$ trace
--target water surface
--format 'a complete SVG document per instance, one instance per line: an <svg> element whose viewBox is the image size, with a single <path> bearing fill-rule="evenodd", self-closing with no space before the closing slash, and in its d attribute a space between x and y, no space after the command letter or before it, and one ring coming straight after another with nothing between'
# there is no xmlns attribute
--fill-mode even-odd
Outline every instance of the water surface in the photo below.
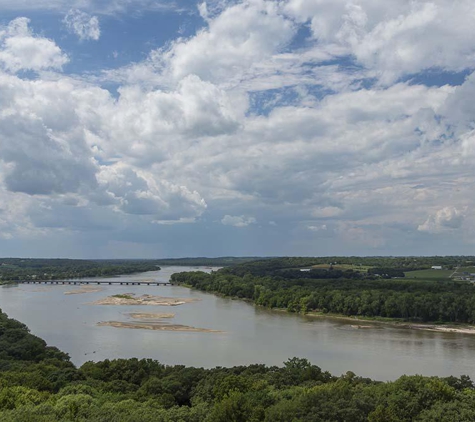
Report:
<svg viewBox="0 0 475 422"><path fill-rule="evenodd" d="M381 380L395 379L404 374L418 374L446 376L468 374L475 380L475 335L410 330L375 324L371 329L356 329L351 322L328 318L312 318L261 309L245 302L223 298L176 286L101 286L103 291L85 294L67 295L63 293L79 288L71 285L20 285L0 288L0 308L10 316L26 324L32 332L69 354L75 364L80 365L89 360L138 357L155 359L166 364L179 364L201 367L230 366L255 363L277 365L294 356L308 358L311 362L336 375L351 371L359 375ZM223 331L219 333L179 332L124 329L95 325L102 321L133 321L127 316L131 312L158 313L176 313L170 323ZM90 304L96 300L119 293L147 294L181 298L198 298L197 302L172 307L160 306L102 306ZM157 279L167 281L174 272L194 270L187 267L164 267L161 271L119 277L125 281Z"/></svg>

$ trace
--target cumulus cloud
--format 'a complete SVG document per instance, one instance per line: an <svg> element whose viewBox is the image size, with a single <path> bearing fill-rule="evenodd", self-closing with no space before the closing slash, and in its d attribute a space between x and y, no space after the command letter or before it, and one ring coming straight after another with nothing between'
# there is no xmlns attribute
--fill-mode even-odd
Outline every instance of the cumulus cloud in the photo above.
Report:
<svg viewBox="0 0 475 422"><path fill-rule="evenodd" d="M363 0L356 3L340 0L331 1L323 0L290 0L285 6L287 13L302 22L309 22L313 36L318 42L317 48L326 45L338 55L346 49L345 54L353 56L365 67L373 69L383 83L389 84L405 74L418 72L435 67L451 71L456 71L470 67L475 53L475 49L470 41L475 31L472 22L475 6L471 0L463 0L456 3L446 0L428 2L404 0L400 1L393 0L383 3L373 0Z"/></svg>
<svg viewBox="0 0 475 422"><path fill-rule="evenodd" d="M54 228L87 229L88 223L73 222L75 218L87 219L90 228L104 225L107 220L106 216L98 222L93 214L82 212L72 213L63 211L69 207L85 209L93 208L96 215L108 210L111 215L109 221L116 220L112 215L117 213L155 221L192 221L206 210L207 204L198 192L187 187L186 183L173 183L173 177L168 180L162 179L162 175L136 167L123 160L101 165L98 160L108 159L120 150L120 142L114 149L115 137L120 132L110 132L110 126L104 126L110 115L125 112L124 105L116 103L108 91L67 77L59 76L50 80L29 80L0 72L0 186L10 195L15 194L28 199L29 206L24 208L24 213L31 213L35 200L42 213L35 212L33 222L23 227L43 227ZM184 130L198 130L201 123L199 117L205 103L193 104L192 96L188 110L195 106L199 108L196 113L189 111L195 120L190 118ZM2 220L9 221L14 215L10 208L3 211ZM135 133L135 141L139 141L143 133ZM166 98L158 102L160 107L165 107ZM63 213L63 218L54 218L56 212ZM210 115L202 118L214 119L213 115L209 109ZM187 115L182 109L180 116Z"/></svg>
<svg viewBox="0 0 475 422"><path fill-rule="evenodd" d="M124 164L119 163L111 166L103 166L98 176L99 181L108 198L112 200L118 209L128 214L151 216L158 221L188 221L201 215L207 207L205 200L195 191L191 191L185 186L178 186L166 181L157 180L151 173L142 171L136 170Z"/></svg>
<svg viewBox="0 0 475 422"><path fill-rule="evenodd" d="M98 75L67 76L42 70L59 70L67 59L54 42L33 34L26 19L16 20L0 30L0 62L4 71L0 73L0 198L16 206L1 207L0 228L22 226L31 231L65 229L83 231L93 228L110 233L113 227L129 240L153 242L157 232L183 233L189 223L196 224L187 236L202 234L206 230L224 230L222 226L255 227L240 231L241 236L260 231L279 235L282 242L268 241L273 253L285 243L291 253L331 253L315 241L315 231L333 243L333 253L375 253L378 248L387 253L416 253L424 231L448 235L462 226L468 230L458 230L461 244L468 245L475 232L466 211L473 208L474 106L474 75L469 76L461 86L430 86L410 80L413 74L436 66L440 71L472 71L471 3L391 1L389 6L368 0L358 2L301 0L282 2L252 0L200 6L206 25L190 38L179 38L151 52L146 60ZM34 46L33 62L12 46L23 36ZM295 48L295 35L310 29L309 37ZM114 95L100 86L104 82L119 84ZM38 71L36 79L27 79L20 70ZM95 12L85 6L89 20ZM88 25L78 27L86 34Z"/></svg>
<svg viewBox="0 0 475 422"><path fill-rule="evenodd" d="M241 216L236 216L226 215L221 219L221 224L227 226L242 227L246 227L250 225L250 224L254 224L256 223L256 219L252 217L248 217L243 215Z"/></svg>
<svg viewBox="0 0 475 422"><path fill-rule="evenodd" d="M29 27L30 20L23 17L12 21L5 27L0 29L0 65L8 71L13 72L24 70L38 71L48 69L60 70L69 60L68 58L55 43L54 41L34 35Z"/></svg>
<svg viewBox="0 0 475 422"><path fill-rule="evenodd" d="M99 40L101 33L100 27L99 20L97 16L92 16L82 11L75 9L71 9L65 17L63 21L69 31L77 35L80 40Z"/></svg>
<svg viewBox="0 0 475 422"><path fill-rule="evenodd" d="M152 79L158 84L176 84L188 75L195 75L205 81L230 85L235 84L255 65L271 57L290 42L296 31L294 23L280 12L278 3L262 0L253 0L231 5L215 16L207 20L207 26L189 39L179 38L166 47L152 51L145 62L107 73L108 78L133 82L143 82Z"/></svg>
<svg viewBox="0 0 475 422"><path fill-rule="evenodd" d="M427 220L422 224L418 226L418 230L424 232L435 233L439 233L445 230L450 230L459 229L462 225L465 217L463 212L454 207L444 207L436 212L435 214L429 216Z"/></svg>

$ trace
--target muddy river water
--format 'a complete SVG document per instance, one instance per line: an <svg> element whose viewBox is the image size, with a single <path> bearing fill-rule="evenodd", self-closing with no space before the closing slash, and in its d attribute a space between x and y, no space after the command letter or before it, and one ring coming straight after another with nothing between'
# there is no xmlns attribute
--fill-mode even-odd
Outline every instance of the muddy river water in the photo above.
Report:
<svg viewBox="0 0 475 422"><path fill-rule="evenodd" d="M68 285L19 285L0 288L0 308L10 316L26 324L32 332L69 354L75 364L79 365L89 360L138 357L155 359L166 364L179 364L201 367L228 366L255 363L277 365L294 356L307 358L314 364L337 375L350 371L359 375L381 380L395 379L404 374L417 374L446 376L466 374L475 379L475 335L421 331L364 323L365 328L361 328L354 322L328 318L313 318L260 309L241 301L226 299L181 287L171 286L107 285L74 294L64 294L80 288ZM195 299L178 306L132 305L98 305L93 303L109 296L125 294L163 296L168 298ZM204 330L131 329L117 327L123 324L97 324L111 321L129 323L134 321L132 314L169 314L164 323L180 327L192 327ZM154 280L167 281L174 272L194 270L187 267L165 267L160 271L120 277L124 280Z"/></svg>

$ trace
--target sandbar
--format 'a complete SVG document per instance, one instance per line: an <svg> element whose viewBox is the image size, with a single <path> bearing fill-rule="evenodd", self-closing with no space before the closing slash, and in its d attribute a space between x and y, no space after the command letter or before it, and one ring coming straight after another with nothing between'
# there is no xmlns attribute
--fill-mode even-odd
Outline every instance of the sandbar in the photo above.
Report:
<svg viewBox="0 0 475 422"><path fill-rule="evenodd" d="M411 325L413 324L407 326L407 328L418 330L422 330L438 332L452 333L471 334L475 334L475 326L460 326L460 327L444 325L427 325L423 324L419 325Z"/></svg>
<svg viewBox="0 0 475 422"><path fill-rule="evenodd" d="M83 294L99 292L103 290L102 288L93 286L83 285L81 287L75 290L65 292L64 294L66 295Z"/></svg>
<svg viewBox="0 0 475 422"><path fill-rule="evenodd" d="M475 325L462 324L458 325L437 325L429 323L413 323L404 321L390 320L376 320L354 317L356 316L346 316L334 314L324 314L313 312L305 313L305 316L329 319L352 321L371 323L371 325L351 325L352 328L378 328L386 326L397 328L437 332L444 333L475 334Z"/></svg>
<svg viewBox="0 0 475 422"><path fill-rule="evenodd" d="M161 322L130 322L108 321L96 323L99 326L108 326L116 328L140 329L144 329L160 331L192 332L211 333L222 333L222 331L216 330L207 329L199 328L189 326L174 324L168 324Z"/></svg>
<svg viewBox="0 0 475 422"><path fill-rule="evenodd" d="M200 300L201 299L187 298L175 298L147 295L137 296L132 293L110 296L106 298L93 302L93 304L98 305L144 305L167 306L177 306L182 305L188 303L192 303Z"/></svg>
<svg viewBox="0 0 475 422"><path fill-rule="evenodd" d="M125 315L127 315L132 318L135 319L141 320L160 319L174 318L175 314L169 313L129 313Z"/></svg>

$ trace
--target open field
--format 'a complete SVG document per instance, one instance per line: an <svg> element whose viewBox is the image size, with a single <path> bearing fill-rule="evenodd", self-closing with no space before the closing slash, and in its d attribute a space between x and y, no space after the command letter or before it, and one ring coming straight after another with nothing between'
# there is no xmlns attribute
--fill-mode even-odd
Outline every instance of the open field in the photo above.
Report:
<svg viewBox="0 0 475 422"><path fill-rule="evenodd" d="M452 270L440 270L429 269L425 270L421 270L405 272L406 279L437 280L450 280L450 275L455 272Z"/></svg>
<svg viewBox="0 0 475 422"><path fill-rule="evenodd" d="M459 267L457 270L457 274L459 275L465 272L470 273L475 273L475 266L467 266L465 267Z"/></svg>
<svg viewBox="0 0 475 422"><path fill-rule="evenodd" d="M355 264L336 264L338 265L333 265L333 269L338 270L344 271L347 270L351 270L363 272L367 272L369 268L373 268L372 266L368 266ZM330 264L317 264L319 265L315 265L311 266L311 268L318 269L324 269L328 270L330 268Z"/></svg>

